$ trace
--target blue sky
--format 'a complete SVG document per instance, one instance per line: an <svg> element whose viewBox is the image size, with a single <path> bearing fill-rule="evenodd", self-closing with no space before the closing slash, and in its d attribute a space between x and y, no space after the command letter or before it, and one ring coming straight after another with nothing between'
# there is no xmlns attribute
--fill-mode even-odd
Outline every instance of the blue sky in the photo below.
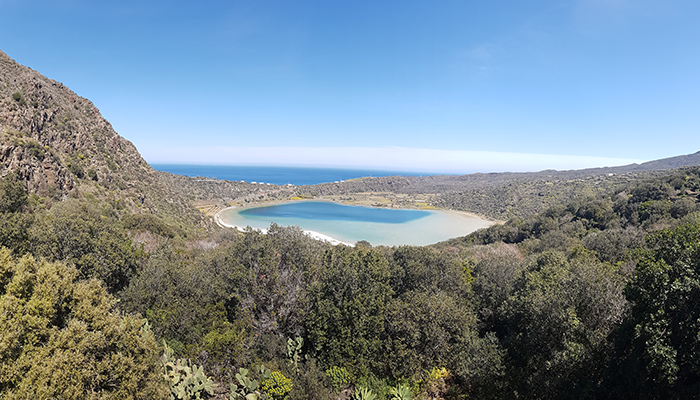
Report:
<svg viewBox="0 0 700 400"><path fill-rule="evenodd" d="M94 103L120 134L133 142L148 162L346 166L441 172L564 169L638 162L700 151L700 37L700 2L696 0L654 0L330 1L66 1L0 0L0 48L15 60L61 82Z"/></svg>

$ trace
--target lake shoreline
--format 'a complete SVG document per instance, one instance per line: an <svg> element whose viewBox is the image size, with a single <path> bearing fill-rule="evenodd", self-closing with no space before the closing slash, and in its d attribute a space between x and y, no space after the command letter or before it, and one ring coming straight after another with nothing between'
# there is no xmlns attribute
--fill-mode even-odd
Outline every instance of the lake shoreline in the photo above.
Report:
<svg viewBox="0 0 700 400"><path fill-rule="evenodd" d="M327 242L335 246L340 244L352 247L354 247L354 244L341 241L330 236L312 230L308 230L301 228L304 233L305 234L313 239ZM214 217L215 223L221 227L226 228L230 228L238 230L240 232L245 232L249 226L244 227L226 223L221 219L220 214L222 212L231 209L237 209L253 208L258 206L244 207L231 206L223 209L216 213ZM260 231L264 234L267 234L267 229L261 228L249 228ZM275 202L275 204L268 204L271 205L275 205L287 203L288 202Z"/></svg>
<svg viewBox="0 0 700 400"><path fill-rule="evenodd" d="M400 208L376 207L361 205L351 205L336 201L320 198L305 199L262 202L244 206L230 206L220 210L214 215L215 222L220 226L224 228L232 228L244 233L247 227L240 224L225 222L221 216L224 211L235 210L241 211L246 209L276 206L304 202L321 202L335 204L342 206L368 208L388 210L405 210L426 211L431 212L431 215L441 215L454 218L464 218L472 221L477 220L479 224L485 225L472 230L472 232L483 228L498 224L503 222L484 217L474 213L457 210L431 209L430 210L410 208L398 209ZM341 244L349 246L355 246L347 240L341 240L328 233L322 233L314 230L301 227L302 231L312 238L330 243L334 245ZM266 233L267 229L259 227L251 227L251 229L257 230ZM279 223L284 226L293 225L299 226L299 224L291 224ZM445 238L436 242L447 240L451 238ZM420 246L429 244L415 244ZM460 234L453 237L463 236ZM388 244L383 245L392 246Z"/></svg>

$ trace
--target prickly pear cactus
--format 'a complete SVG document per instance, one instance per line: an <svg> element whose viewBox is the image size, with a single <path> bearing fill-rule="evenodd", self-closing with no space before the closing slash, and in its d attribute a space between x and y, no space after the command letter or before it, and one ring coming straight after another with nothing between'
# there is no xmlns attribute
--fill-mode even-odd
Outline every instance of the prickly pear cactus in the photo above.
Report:
<svg viewBox="0 0 700 400"><path fill-rule="evenodd" d="M165 349L161 361L163 369L163 377L168 382L171 391L170 400L182 400L203 399L213 395L214 384L212 380L204 374L203 368L196 365L191 366L189 360L185 359L175 359L173 350L163 341Z"/></svg>
<svg viewBox="0 0 700 400"><path fill-rule="evenodd" d="M238 373L235 376L238 384L231 384L230 389L230 400L267 400L269 399L267 395L258 390L260 386L259 381L252 379L249 375L249 370L244 368L240 368ZM270 378L271 371L262 365L255 368L260 379L263 380Z"/></svg>
<svg viewBox="0 0 700 400"><path fill-rule="evenodd" d="M287 357L288 355L290 365L293 369L296 374L299 374L299 363L301 362L302 356L301 358L303 343L303 337L296 337L296 339L289 338L287 342Z"/></svg>

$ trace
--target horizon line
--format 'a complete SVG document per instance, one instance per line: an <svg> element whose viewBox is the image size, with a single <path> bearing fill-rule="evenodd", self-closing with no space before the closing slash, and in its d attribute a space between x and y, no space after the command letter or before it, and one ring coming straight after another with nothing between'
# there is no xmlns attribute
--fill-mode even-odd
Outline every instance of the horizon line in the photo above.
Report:
<svg viewBox="0 0 700 400"><path fill-rule="evenodd" d="M146 148L141 152L149 164L261 167L316 168L372 170L441 174L495 173L503 172L539 172L549 170L566 171L624 166L644 163L649 160L590 156L459 150L424 149L397 147L253 147L205 146L185 148Z"/></svg>

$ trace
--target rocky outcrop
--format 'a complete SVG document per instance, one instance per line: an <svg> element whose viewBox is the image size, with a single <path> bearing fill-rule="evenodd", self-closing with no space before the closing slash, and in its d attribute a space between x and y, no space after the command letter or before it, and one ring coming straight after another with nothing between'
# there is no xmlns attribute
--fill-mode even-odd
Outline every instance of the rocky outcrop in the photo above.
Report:
<svg viewBox="0 0 700 400"><path fill-rule="evenodd" d="M77 95L62 84L17 63L0 50L0 174L4 175L9 171L14 171L27 181L28 189L42 195L66 195L80 185L82 180L97 182L107 188L117 187L134 178L147 178L155 173L142 158L132 143L119 136L102 116L92 102Z"/></svg>
<svg viewBox="0 0 700 400"><path fill-rule="evenodd" d="M45 196L56 197L63 197L75 188L75 183L67 169L62 167L60 163L51 153L37 154L36 147L26 147L22 144L9 143L0 145L0 157L4 171L3 175L10 171L14 171L20 179L25 181L29 192Z"/></svg>
<svg viewBox="0 0 700 400"><path fill-rule="evenodd" d="M166 214L173 220L186 219L200 224L209 225L180 192L168 186L142 157L132 143L118 135L92 102L79 96L62 84L16 62L0 50L0 177L12 172L26 182L28 191L42 197L59 200L69 196L90 196L133 211Z"/></svg>

